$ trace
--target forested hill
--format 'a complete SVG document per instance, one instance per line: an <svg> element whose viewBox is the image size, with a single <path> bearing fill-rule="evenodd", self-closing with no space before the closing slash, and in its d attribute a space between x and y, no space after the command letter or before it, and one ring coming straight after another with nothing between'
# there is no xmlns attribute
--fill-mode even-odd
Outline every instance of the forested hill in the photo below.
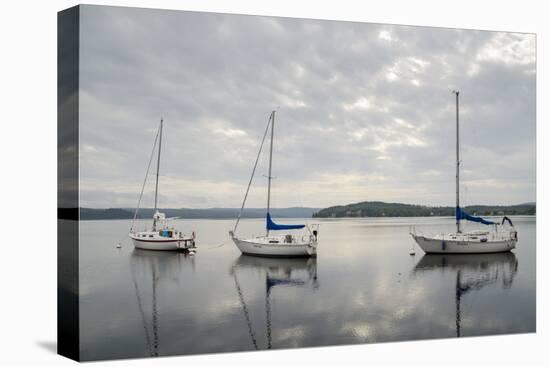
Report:
<svg viewBox="0 0 550 367"><path fill-rule="evenodd" d="M323 209L313 214L313 217L322 218L364 217L409 217L432 216L454 216L455 207L436 207L395 203L389 203L374 201L371 202L363 202L340 206L335 206ZM478 205L468 206L464 208L468 213L474 215L486 216L495 215L536 215L536 203L527 203L518 205L500 206Z"/></svg>

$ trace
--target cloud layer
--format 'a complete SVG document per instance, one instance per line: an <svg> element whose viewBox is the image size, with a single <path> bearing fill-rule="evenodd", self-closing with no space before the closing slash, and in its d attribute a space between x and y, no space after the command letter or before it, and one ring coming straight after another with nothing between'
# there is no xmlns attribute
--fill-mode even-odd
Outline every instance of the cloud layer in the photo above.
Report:
<svg viewBox="0 0 550 367"><path fill-rule="evenodd" d="M450 206L454 201L454 159L455 119L453 89L461 90L462 196L466 204L504 204L535 201L535 35L526 34L204 13L91 6L84 6L81 15L81 88L80 92L81 200L83 207L132 207L136 203L160 117L165 119L160 205L166 207L239 207L270 111L277 107L274 154L274 206L323 206L368 200L379 200ZM251 194L250 206L264 206L267 157L263 155ZM148 185L144 205L151 206L152 185Z"/></svg>

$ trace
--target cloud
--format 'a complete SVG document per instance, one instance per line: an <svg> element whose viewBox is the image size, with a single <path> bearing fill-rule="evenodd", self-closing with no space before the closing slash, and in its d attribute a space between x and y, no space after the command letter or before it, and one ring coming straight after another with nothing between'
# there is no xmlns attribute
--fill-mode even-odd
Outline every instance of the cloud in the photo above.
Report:
<svg viewBox="0 0 550 367"><path fill-rule="evenodd" d="M446 205L453 204L455 111L452 89L461 89L462 180L474 203L515 203L535 200L535 35L527 34L447 29L144 9L86 6L82 8L80 105L81 177L83 206L102 207L135 205L161 116L165 122L160 184L163 205L174 207L240 206L269 114L277 107L273 166L275 207L302 205L319 207L365 200L387 200L426 204ZM258 195L251 198L250 206L264 205L267 156L263 153L254 184ZM373 183L372 177L383 178L384 184Z"/></svg>

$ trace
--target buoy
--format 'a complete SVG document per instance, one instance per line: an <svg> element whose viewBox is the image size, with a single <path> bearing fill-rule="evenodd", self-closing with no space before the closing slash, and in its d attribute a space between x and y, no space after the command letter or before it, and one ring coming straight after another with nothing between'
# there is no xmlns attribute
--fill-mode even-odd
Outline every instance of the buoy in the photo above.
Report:
<svg viewBox="0 0 550 367"><path fill-rule="evenodd" d="M415 252L412 248L409 253L411 256L415 256Z"/></svg>

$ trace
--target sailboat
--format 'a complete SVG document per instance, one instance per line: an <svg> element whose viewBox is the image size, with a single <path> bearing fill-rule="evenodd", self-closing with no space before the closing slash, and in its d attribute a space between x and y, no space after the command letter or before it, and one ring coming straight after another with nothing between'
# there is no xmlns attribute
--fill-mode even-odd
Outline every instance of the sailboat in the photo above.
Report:
<svg viewBox="0 0 550 367"><path fill-rule="evenodd" d="M500 223L495 222L479 217L468 214L460 205L459 187L460 183L459 177L460 169L459 140L459 91L453 91L456 97L456 205L455 209L456 227L456 232L444 234L430 235L427 236L419 234L414 231L410 233L413 238L425 253L493 253L510 251L515 248L517 241L517 233L511 220L505 216ZM467 232L463 231L461 224L462 220L475 222L490 226L488 230L480 230ZM509 225L505 227L505 222Z"/></svg>
<svg viewBox="0 0 550 367"><path fill-rule="evenodd" d="M156 136L145 178L130 230L129 236L132 240L135 248L147 250L180 251L195 251L196 247L195 242L195 233L187 235L178 230L169 223L176 218L166 218L165 214L158 211L158 195L159 173L162 143L163 123L163 119L161 119L159 129ZM152 229L147 231L134 231L134 225L136 220L148 175L156 145L158 139L158 149L155 188L153 216Z"/></svg>
<svg viewBox="0 0 550 367"><path fill-rule="evenodd" d="M231 238L240 251L244 254L251 255L262 256L285 257L316 256L317 252L318 225L290 224L278 224L274 222L270 214L272 173L272 167L273 145L275 118L275 111L272 111L269 118L252 173L239 215L237 219L233 230L229 232ZM266 229L265 235L245 239L239 238L235 234L241 217L255 172L265 139L269 130L271 133L269 157L268 183L267 198ZM301 235L288 234L278 235L271 234L272 231L281 231L298 230L306 228L309 234Z"/></svg>

